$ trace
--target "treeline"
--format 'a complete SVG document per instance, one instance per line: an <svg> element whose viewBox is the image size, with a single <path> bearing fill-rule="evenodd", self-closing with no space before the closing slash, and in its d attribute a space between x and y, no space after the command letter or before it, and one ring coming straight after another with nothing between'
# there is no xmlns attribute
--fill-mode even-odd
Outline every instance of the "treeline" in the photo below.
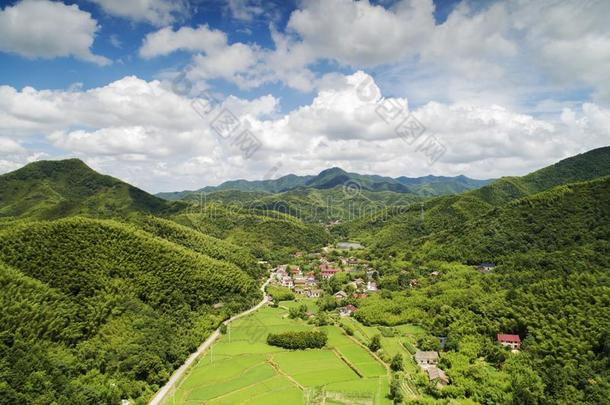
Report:
<svg viewBox="0 0 610 405"><path fill-rule="evenodd" d="M288 332L276 334L270 333L267 338L267 344L293 350L302 350L310 348L321 348L325 346L327 342L327 336L325 332L321 331L300 331L296 332Z"/></svg>

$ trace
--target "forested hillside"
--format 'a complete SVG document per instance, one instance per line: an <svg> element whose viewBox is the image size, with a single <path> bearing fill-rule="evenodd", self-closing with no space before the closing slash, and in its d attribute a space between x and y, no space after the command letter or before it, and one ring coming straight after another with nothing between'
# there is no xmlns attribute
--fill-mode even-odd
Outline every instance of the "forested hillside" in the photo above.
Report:
<svg viewBox="0 0 610 405"><path fill-rule="evenodd" d="M126 216L134 212L158 214L169 214L185 207L185 203L170 203L112 177L99 174L77 159L58 161L37 161L11 173L0 175L0 217L4 216L29 217L39 219L50 219L79 214L86 214L98 217L111 217Z"/></svg>
<svg viewBox="0 0 610 405"><path fill-rule="evenodd" d="M317 250L329 242L330 237L321 226L307 225L292 217L273 211L254 210L240 207L227 207L220 204L210 204L193 211L171 217L178 223L237 245L247 247L259 258L281 258L297 251L312 250Z"/></svg>
<svg viewBox="0 0 610 405"><path fill-rule="evenodd" d="M131 398L142 404L218 324L230 314L248 307L259 298L257 281L232 263L214 259L130 226L113 221L70 218L49 222L23 222L0 231L0 252L3 310L0 316L2 328L0 373L2 397L6 403L101 403L116 404L122 398ZM213 304L223 302L223 308L213 309Z"/></svg>
<svg viewBox="0 0 610 405"><path fill-rule="evenodd" d="M522 177L503 178L479 189L456 195L440 197L425 201L424 205L414 204L407 209L396 210L391 209L372 217L365 217L335 228L333 233L372 242L380 250L394 251L407 248L413 240L442 231L458 234L466 222L480 218L492 210L519 198L549 189L559 185L588 180L610 175L610 147L604 147L566 159L555 164Z"/></svg>

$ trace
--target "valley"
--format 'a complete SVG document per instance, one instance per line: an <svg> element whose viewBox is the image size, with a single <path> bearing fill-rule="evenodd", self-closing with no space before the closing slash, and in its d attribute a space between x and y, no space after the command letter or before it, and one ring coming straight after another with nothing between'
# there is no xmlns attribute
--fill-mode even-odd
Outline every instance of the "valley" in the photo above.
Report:
<svg viewBox="0 0 610 405"><path fill-rule="evenodd" d="M112 178L98 174L80 161L38 162L0 177L0 269L2 284L0 391L9 403L118 403L143 404L252 403L362 404L419 403L603 403L609 395L610 261L610 147L572 157L522 177L505 178L454 194L435 196L393 191L368 177L331 169L323 175L325 188L299 186L284 192L229 190L214 191L205 203L190 198L166 201ZM279 202L313 213L332 194L339 203L324 216L303 216L279 209ZM379 207L351 218L346 197ZM365 179L361 188L352 186L354 179Z"/></svg>

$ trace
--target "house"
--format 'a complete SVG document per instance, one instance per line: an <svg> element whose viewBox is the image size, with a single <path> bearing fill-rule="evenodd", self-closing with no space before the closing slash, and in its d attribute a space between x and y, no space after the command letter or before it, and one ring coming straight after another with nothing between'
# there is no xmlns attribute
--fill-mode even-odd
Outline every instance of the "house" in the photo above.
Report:
<svg viewBox="0 0 610 405"><path fill-rule="evenodd" d="M310 298L317 298L321 296L323 292L321 289L311 289L307 291L306 295Z"/></svg>
<svg viewBox="0 0 610 405"><path fill-rule="evenodd" d="M497 340L502 346L511 348L513 350L517 350L520 348L521 342L519 335L509 334L497 334Z"/></svg>
<svg viewBox="0 0 610 405"><path fill-rule="evenodd" d="M292 278L288 276L284 276L281 280L281 285L290 289L294 288L294 284Z"/></svg>
<svg viewBox="0 0 610 405"><path fill-rule="evenodd" d="M433 271L431 274L431 276L436 277L437 277L441 274L440 273L439 271Z"/></svg>
<svg viewBox="0 0 610 405"><path fill-rule="evenodd" d="M343 299L347 298L348 295L342 289L334 294L334 297L339 300L343 300Z"/></svg>
<svg viewBox="0 0 610 405"><path fill-rule="evenodd" d="M213 309L219 309L223 307L224 307L224 303L220 302L213 304Z"/></svg>
<svg viewBox="0 0 610 405"><path fill-rule="evenodd" d="M367 270L367 272L366 273L368 278L374 278L378 276L378 272L375 270Z"/></svg>
<svg viewBox="0 0 610 405"><path fill-rule="evenodd" d="M436 365L439 361L439 357L438 352L434 351L417 351L414 356L416 363L420 366Z"/></svg>
<svg viewBox="0 0 610 405"><path fill-rule="evenodd" d="M357 311L357 308L353 305L349 304L349 305L339 308L339 312L340 316L345 317L351 316L353 313Z"/></svg>
<svg viewBox="0 0 610 405"><path fill-rule="evenodd" d="M367 282L366 290L372 292L374 292L378 290L377 284L374 282L371 281Z"/></svg>
<svg viewBox="0 0 610 405"><path fill-rule="evenodd" d="M483 273L487 273L493 270L496 266L496 264L491 262L482 262L484 263L480 263L476 268L479 272Z"/></svg>
<svg viewBox="0 0 610 405"><path fill-rule="evenodd" d="M445 386L449 384L449 380L447 376L444 371L436 366L430 366L426 368L426 371L428 375L429 380L432 382L436 381L437 383L437 387L440 387Z"/></svg>
<svg viewBox="0 0 610 405"><path fill-rule="evenodd" d="M299 276L298 277L294 277L294 285L303 287L303 286L307 285L307 280L305 277Z"/></svg>
<svg viewBox="0 0 610 405"><path fill-rule="evenodd" d="M354 280L354 282L358 288L360 288L364 287L366 283L365 282L362 278L358 278Z"/></svg>
<svg viewBox="0 0 610 405"><path fill-rule="evenodd" d="M305 291L302 287L299 287L295 286L294 291L295 293L300 294L304 294L306 293L306 289Z"/></svg>
<svg viewBox="0 0 610 405"><path fill-rule="evenodd" d="M321 264L320 267L320 276L325 279L329 279L330 278L340 271L339 269L333 268L328 264Z"/></svg>
<svg viewBox="0 0 610 405"><path fill-rule="evenodd" d="M353 296L354 298L359 299L367 298L368 296L368 294L364 293L354 293Z"/></svg>
<svg viewBox="0 0 610 405"><path fill-rule="evenodd" d="M409 281L409 285L412 287L416 287L418 284L418 280L416 279L412 279Z"/></svg>
<svg viewBox="0 0 610 405"><path fill-rule="evenodd" d="M290 269L290 273L294 276L302 276L302 274L301 270L299 266L295 267Z"/></svg>

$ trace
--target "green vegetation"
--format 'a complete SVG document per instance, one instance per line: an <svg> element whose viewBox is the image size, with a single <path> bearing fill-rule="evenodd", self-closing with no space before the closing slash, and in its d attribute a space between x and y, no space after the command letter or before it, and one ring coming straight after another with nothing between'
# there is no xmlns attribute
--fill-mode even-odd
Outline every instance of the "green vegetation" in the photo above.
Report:
<svg viewBox="0 0 610 405"><path fill-rule="evenodd" d="M287 317L287 311L282 308L265 307L231 324L229 333L223 335L213 348L204 355L179 384L175 392L166 399L165 403L179 405L204 401L210 404L229 404L240 403L256 405L271 405L307 403L351 403L390 404L387 394L389 390L389 380L385 369L366 349L344 334L339 327L332 325L319 328L329 336L326 347L320 349L290 350L268 345L266 341L268 333L315 331L314 327L299 319L293 320ZM307 305L311 307L314 301L306 300Z"/></svg>
<svg viewBox="0 0 610 405"><path fill-rule="evenodd" d="M201 232L227 241L236 245L245 247L251 250L255 256L269 260L286 260L293 253L297 251L314 251L319 249L330 241L330 237L323 228L312 225L307 225L292 217L275 212L269 212L231 207L227 207L217 204L210 204L198 209L192 208L198 213L188 213L177 215L172 218L177 222Z"/></svg>
<svg viewBox="0 0 610 405"><path fill-rule="evenodd" d="M122 398L130 398L142 404L221 321L231 314L248 307L259 298L255 280L231 263L219 261L127 225L108 220L71 218L48 222L22 222L0 232L0 267L3 311L0 315L2 329L0 375L2 397L10 403L116 403ZM226 305L216 311L211 306L219 301Z"/></svg>
<svg viewBox="0 0 610 405"><path fill-rule="evenodd" d="M57 218L73 215L87 215L107 218L128 216L136 212L156 214L169 214L185 208L186 204L178 202L170 203L112 177L99 174L91 169L78 159L59 161L40 161L32 163L18 170L0 176L0 216L14 216L47 219Z"/></svg>
<svg viewBox="0 0 610 405"><path fill-rule="evenodd" d="M180 245L209 257L234 264L244 271L256 277L260 276L262 272L255 259L248 249L236 245L220 239L202 233L185 226L180 225L172 221L152 216L139 217L133 221L139 228L156 236Z"/></svg>
<svg viewBox="0 0 610 405"><path fill-rule="evenodd" d="M275 285L271 285L267 287L267 293L272 297L275 302L284 301L290 301L295 299L294 293L288 288Z"/></svg>
<svg viewBox="0 0 610 405"><path fill-rule="evenodd" d="M276 334L272 333L267 336L267 343L270 345L284 348L292 350L302 350L312 348L321 348L325 346L327 341L327 335L322 331L306 331L292 332L285 332Z"/></svg>

